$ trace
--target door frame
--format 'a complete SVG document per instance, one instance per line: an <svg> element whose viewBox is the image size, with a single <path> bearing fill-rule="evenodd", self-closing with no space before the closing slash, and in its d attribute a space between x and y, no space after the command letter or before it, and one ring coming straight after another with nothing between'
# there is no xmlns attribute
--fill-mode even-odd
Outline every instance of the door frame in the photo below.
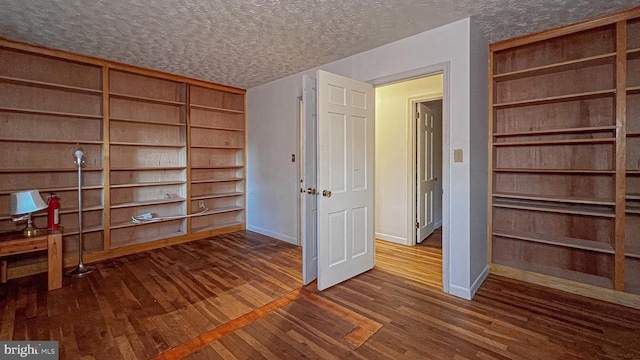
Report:
<svg viewBox="0 0 640 360"><path fill-rule="evenodd" d="M302 187L305 162L304 139L303 129L304 129L302 122L304 118L303 113L303 96L297 96L298 104L298 136L299 134L298 143L298 148L296 156L298 161L297 174L298 185L299 191L297 199L298 216L297 237L297 246L302 246L303 235L306 229L306 219L304 218L303 199L302 199L305 194Z"/></svg>
<svg viewBox="0 0 640 360"><path fill-rule="evenodd" d="M404 72L381 77L367 81L375 86L391 84L442 73L443 77L442 110L442 233L442 290L446 293L450 293L450 240L451 224L450 220L451 198L450 190L451 178L451 130L450 107L451 102L450 95L450 83L451 75L449 62L441 63ZM416 149L414 120L411 120L411 126L408 126L408 149L412 155L408 159L408 168L412 169L408 183L410 191L408 192L410 208L408 214L413 214L408 218L409 234L412 234L411 241L415 244L416 235L415 224L416 208L415 204L416 190L416 174L415 155Z"/></svg>
<svg viewBox="0 0 640 360"><path fill-rule="evenodd" d="M407 140L412 150L410 151L412 164L411 168L411 177L408 181L409 191L409 203L407 213L411 215L408 221L408 234L410 234L410 240L407 245L413 246L417 245L418 232L415 226L417 215L417 204L418 200L417 187L417 144L416 140L417 136L416 130L415 109L417 104L432 101L443 100L443 96L438 95L434 96L425 95L408 98L409 114L408 138ZM443 139L442 143L444 149L444 128L442 133ZM444 217L443 205L441 209L442 215ZM442 160L442 167L444 167L444 160ZM431 75L437 75L440 73L435 73ZM444 100L442 108L444 109ZM444 123L443 119L440 120Z"/></svg>

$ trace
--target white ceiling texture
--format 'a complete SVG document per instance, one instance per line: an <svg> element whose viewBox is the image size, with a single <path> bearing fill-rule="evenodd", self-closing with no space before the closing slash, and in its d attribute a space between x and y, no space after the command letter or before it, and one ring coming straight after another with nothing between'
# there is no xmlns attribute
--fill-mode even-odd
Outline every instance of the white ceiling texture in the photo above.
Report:
<svg viewBox="0 0 640 360"><path fill-rule="evenodd" d="M331 0L40 0L0 0L0 37L88 55L242 88L248 88L342 58L467 17L474 19L490 42L506 39L640 5L640 0Z"/></svg>

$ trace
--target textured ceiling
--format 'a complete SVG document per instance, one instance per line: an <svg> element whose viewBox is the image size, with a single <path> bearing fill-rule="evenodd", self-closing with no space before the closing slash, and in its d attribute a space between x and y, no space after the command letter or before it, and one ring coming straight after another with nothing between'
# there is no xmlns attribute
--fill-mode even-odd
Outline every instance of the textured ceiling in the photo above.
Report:
<svg viewBox="0 0 640 360"><path fill-rule="evenodd" d="M248 88L351 55L467 17L474 19L491 42L509 38L631 7L640 6L640 0L345 0L189 0L185 1L167 0L0 0L0 37L79 53L242 88Z"/></svg>

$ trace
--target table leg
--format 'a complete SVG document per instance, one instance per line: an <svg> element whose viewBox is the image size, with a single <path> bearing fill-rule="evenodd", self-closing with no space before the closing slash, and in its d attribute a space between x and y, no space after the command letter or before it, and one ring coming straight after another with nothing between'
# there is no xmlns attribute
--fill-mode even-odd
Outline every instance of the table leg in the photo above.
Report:
<svg viewBox="0 0 640 360"><path fill-rule="evenodd" d="M6 257L4 257L0 259L0 282L2 283L6 283L7 281L7 261Z"/></svg>
<svg viewBox="0 0 640 360"><path fill-rule="evenodd" d="M48 234L48 289L51 290L57 289L62 287L62 281L63 277L62 272L63 268L62 239L62 234Z"/></svg>

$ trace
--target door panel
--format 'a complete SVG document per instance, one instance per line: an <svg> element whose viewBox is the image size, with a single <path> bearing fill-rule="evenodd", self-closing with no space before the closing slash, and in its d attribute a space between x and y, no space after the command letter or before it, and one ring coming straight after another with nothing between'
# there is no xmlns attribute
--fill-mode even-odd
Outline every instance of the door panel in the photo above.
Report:
<svg viewBox="0 0 640 360"><path fill-rule="evenodd" d="M434 231L434 193L435 187L434 166L434 112L428 107L421 103L416 105L417 119L416 117L417 151L417 184L418 202L416 212L417 216L418 228L416 242L420 243Z"/></svg>
<svg viewBox="0 0 640 360"><path fill-rule="evenodd" d="M375 261L375 250L373 222L374 110L374 93L371 85L319 70L317 77L318 81L318 170L317 177L319 194L318 199L318 289L322 290L372 268Z"/></svg>
<svg viewBox="0 0 640 360"><path fill-rule="evenodd" d="M303 79L303 104L301 124L301 186L301 230L303 253L303 282L305 286L317 278L318 260L317 249L317 197L315 193L316 188L317 164L317 129L316 106L317 95L316 88L316 80L304 74ZM307 193L307 189L312 189L311 193Z"/></svg>
<svg viewBox="0 0 640 360"><path fill-rule="evenodd" d="M353 116L353 121L352 143L353 165L353 175L352 190L355 191L366 190L367 182L367 162L366 164L367 156L367 119L365 118Z"/></svg>
<svg viewBox="0 0 640 360"><path fill-rule="evenodd" d="M368 210L366 207L354 208L352 213L353 223L352 245L353 253L353 257L355 257L367 254L368 248L367 236L368 236L367 232L361 230L368 228L367 224L368 218L367 214Z"/></svg>
<svg viewBox="0 0 640 360"><path fill-rule="evenodd" d="M346 211L340 211L329 214L329 240L330 254L329 265L332 266L342 263L346 260L347 253L346 242L346 223L347 225L346 216Z"/></svg>
<svg viewBox="0 0 640 360"><path fill-rule="evenodd" d="M330 122L329 123L329 132L330 134L328 139L329 145L329 154L331 166L328 168L330 181L329 188L334 194L343 193L346 191L346 171L347 161L346 156L347 140L346 136L347 128L347 122L346 115L343 114L329 113Z"/></svg>

